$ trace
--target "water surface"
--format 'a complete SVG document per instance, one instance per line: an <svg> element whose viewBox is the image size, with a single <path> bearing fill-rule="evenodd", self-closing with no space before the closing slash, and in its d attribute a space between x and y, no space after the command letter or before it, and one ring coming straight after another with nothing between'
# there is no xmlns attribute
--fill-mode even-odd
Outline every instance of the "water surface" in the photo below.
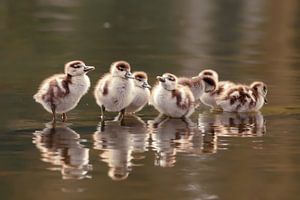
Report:
<svg viewBox="0 0 300 200"><path fill-rule="evenodd" d="M265 0L241 1L234 0L218 1L175 0L143 2L139 1L53 0L16 1L0 0L0 103L1 107L0 124L0 199L178 199L298 199L300 183L300 139L298 135L300 116L300 56L300 5L296 0L278 1ZM150 83L154 85L156 76L168 71L181 76L194 76L207 67L218 71L221 79L247 83L262 79L268 86L268 104L259 113L247 114L214 113L205 107L200 108L192 115L190 124L176 119L166 120L157 127L152 125L158 113L151 107L147 107L136 116L127 116L125 127L115 122L108 122L104 130L99 124L99 110L90 91L81 101L77 108L69 113L69 123L59 123L55 129L48 122L52 117L33 101L32 97L41 81L49 75L62 72L64 62L80 58L88 64L96 66L96 70L89 74L93 85L106 72L113 61L123 59L131 63L133 70L145 70L150 78ZM109 113L108 118L113 120L115 113Z"/></svg>

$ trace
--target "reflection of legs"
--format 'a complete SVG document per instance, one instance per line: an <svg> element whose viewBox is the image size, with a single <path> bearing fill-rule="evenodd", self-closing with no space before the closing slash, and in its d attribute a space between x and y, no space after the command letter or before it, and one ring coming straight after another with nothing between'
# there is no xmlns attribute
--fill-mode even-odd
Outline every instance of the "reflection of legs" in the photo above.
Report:
<svg viewBox="0 0 300 200"><path fill-rule="evenodd" d="M176 152L174 148L170 148L170 149L162 151L157 151L155 154L155 159L154 164L155 166L166 167L173 167L176 162Z"/></svg>
<svg viewBox="0 0 300 200"><path fill-rule="evenodd" d="M105 108L102 104L102 106L100 106L101 112L101 130L103 128L104 130L105 123L104 116Z"/></svg>
<svg viewBox="0 0 300 200"><path fill-rule="evenodd" d="M101 112L101 117L100 115L101 119L105 120L104 119L104 115L105 109L104 105L102 105L100 106Z"/></svg>
<svg viewBox="0 0 300 200"><path fill-rule="evenodd" d="M191 119L184 116L181 118L184 123L185 123L187 127L191 127L195 126L195 125L194 121L193 123Z"/></svg>
<svg viewBox="0 0 300 200"><path fill-rule="evenodd" d="M55 123L56 123L56 108L55 104L51 103L51 108L53 117L52 122Z"/></svg>
<svg viewBox="0 0 300 200"><path fill-rule="evenodd" d="M121 110L115 118L115 121L122 121L124 117L125 113L125 108Z"/></svg>
<svg viewBox="0 0 300 200"><path fill-rule="evenodd" d="M125 113L125 109L126 108L122 109L118 116L118 120L119 120L121 125L123 126L124 124L124 117Z"/></svg>
<svg viewBox="0 0 300 200"><path fill-rule="evenodd" d="M62 122L66 122L67 121L67 117L66 113L63 113L62 116Z"/></svg>
<svg viewBox="0 0 300 200"><path fill-rule="evenodd" d="M203 138L203 142L202 153L216 153L217 149L217 137L214 132L208 132L204 134Z"/></svg>
<svg viewBox="0 0 300 200"><path fill-rule="evenodd" d="M165 115L161 113L154 119L153 127L156 128L163 122L167 119L168 119L168 116Z"/></svg>

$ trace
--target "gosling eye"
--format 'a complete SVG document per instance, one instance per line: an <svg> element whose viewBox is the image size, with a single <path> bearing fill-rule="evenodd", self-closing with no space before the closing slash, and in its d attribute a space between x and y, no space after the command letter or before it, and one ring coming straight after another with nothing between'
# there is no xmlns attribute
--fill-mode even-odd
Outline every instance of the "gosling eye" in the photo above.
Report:
<svg viewBox="0 0 300 200"><path fill-rule="evenodd" d="M265 93L267 90L267 89L264 85L263 89Z"/></svg>
<svg viewBox="0 0 300 200"><path fill-rule="evenodd" d="M168 77L168 80L170 81L174 81L176 80L172 77Z"/></svg>
<svg viewBox="0 0 300 200"><path fill-rule="evenodd" d="M264 85L263 90L264 94L266 95L267 93L267 89Z"/></svg>
<svg viewBox="0 0 300 200"><path fill-rule="evenodd" d="M80 64L75 64L71 65L71 67L77 69L77 68L81 68L83 66Z"/></svg>
<svg viewBox="0 0 300 200"><path fill-rule="evenodd" d="M119 68L119 71L124 71L124 69L123 68Z"/></svg>

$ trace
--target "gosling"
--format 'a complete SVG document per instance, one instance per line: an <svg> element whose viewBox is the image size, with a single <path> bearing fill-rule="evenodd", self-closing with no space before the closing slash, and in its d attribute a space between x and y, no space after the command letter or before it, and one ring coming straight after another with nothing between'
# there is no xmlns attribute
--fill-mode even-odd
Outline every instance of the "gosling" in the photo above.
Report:
<svg viewBox="0 0 300 200"><path fill-rule="evenodd" d="M133 74L134 80L134 84L133 95L134 97L132 101L128 107L126 107L126 112L130 113L134 113L138 112L143 109L143 108L149 101L150 95L150 91L151 87L148 83L148 77L146 73L141 71L137 72L134 72Z"/></svg>
<svg viewBox="0 0 300 200"><path fill-rule="evenodd" d="M62 114L62 120L64 123L67 119L66 113L75 108L79 102L82 96L86 94L90 86L90 80L86 73L95 69L95 67L91 66L86 66L83 61L75 60L76 61L71 61L65 64L65 74L57 74L50 77L44 80L40 86L37 93L33 97L37 103L40 103L44 108L48 112L52 113L54 123L56 120L56 114Z"/></svg>
<svg viewBox="0 0 300 200"><path fill-rule="evenodd" d="M185 86L189 87L192 92L194 96L195 100L197 106L200 105L200 97L205 93L209 93L213 92L216 88L216 84L215 80L211 77L207 76L198 76L196 77L188 78L184 77L180 77L178 80L178 83Z"/></svg>
<svg viewBox="0 0 300 200"><path fill-rule="evenodd" d="M200 99L202 103L210 107L214 110L218 110L219 109L216 103L216 99L220 97L228 88L233 86L236 84L230 81L219 81L219 77L217 72L213 70L209 69L207 69L205 70L201 71L198 76L199 77L210 77L215 81L216 85L216 86L215 90L207 91L201 94Z"/></svg>
<svg viewBox="0 0 300 200"><path fill-rule="evenodd" d="M152 92L151 101L150 103L163 115L173 118L179 118L186 119L194 112L195 106L194 104L195 100L194 96L189 87L178 84L178 79L174 74L166 73L161 76L157 76L158 84L153 88Z"/></svg>
<svg viewBox="0 0 300 200"><path fill-rule="evenodd" d="M265 83L261 82L253 82L250 86L244 85L236 85L228 88L217 100L217 105L221 107L223 111L230 112L256 112L260 110L263 106L263 105L267 103L266 94L267 96L267 87Z"/></svg>
<svg viewBox="0 0 300 200"><path fill-rule="evenodd" d="M129 106L133 99L134 83L132 79L134 78L130 71L131 69L130 64L125 61L117 61L112 63L110 69L110 73L105 74L98 82L95 87L94 94L95 100L96 98L96 103L100 106L101 110L101 118L104 123L104 111L115 112L119 112L118 119L122 122L125 113L125 109Z"/></svg>

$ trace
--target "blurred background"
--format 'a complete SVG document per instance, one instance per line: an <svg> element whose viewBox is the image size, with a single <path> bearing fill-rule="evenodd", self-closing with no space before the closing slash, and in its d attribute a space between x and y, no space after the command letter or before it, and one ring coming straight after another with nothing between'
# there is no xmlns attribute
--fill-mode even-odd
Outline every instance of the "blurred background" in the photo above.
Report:
<svg viewBox="0 0 300 200"><path fill-rule="evenodd" d="M0 124L0 196L4 199L97 199L201 199L297 199L299 195L300 178L300 140L298 136L300 115L300 2L296 0L221 0L167 0L163 1L113 0L0 0L0 103L1 107ZM93 86L100 77L108 71L111 62L122 59L129 62L134 70L145 70L148 74L152 86L155 82L155 77L165 72L171 72L179 76L194 76L204 69L211 68L219 72L220 78L248 84L256 80L264 81L268 86L268 103L259 114L247 116L210 114L207 108L193 115L192 120L198 123L198 128L192 130L176 120L168 122L158 129L152 129L146 124L158 114L152 107L146 107L137 118L128 119L132 124L124 129L112 123L104 133L97 128L99 110L90 91L81 101L78 107L69 114L71 124L55 131L44 125L52 117L31 99L42 80L50 75L63 72L64 62L82 59L86 64L95 66L96 70L89 74Z"/></svg>

